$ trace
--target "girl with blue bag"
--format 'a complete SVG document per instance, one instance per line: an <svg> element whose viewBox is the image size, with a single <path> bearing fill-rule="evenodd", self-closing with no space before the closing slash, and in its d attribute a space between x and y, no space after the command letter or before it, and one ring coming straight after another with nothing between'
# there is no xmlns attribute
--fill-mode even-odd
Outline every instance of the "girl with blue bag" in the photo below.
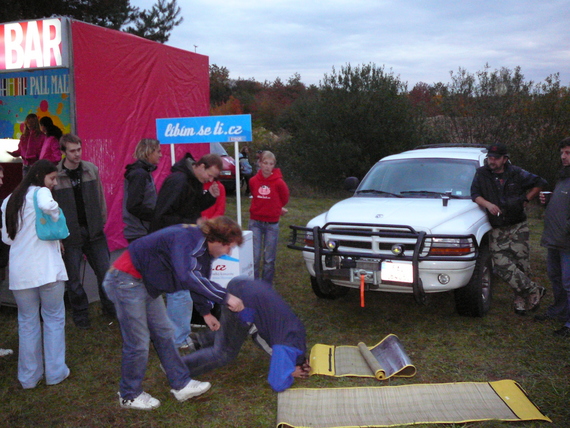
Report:
<svg viewBox="0 0 570 428"><path fill-rule="evenodd" d="M51 190L57 182L57 167L49 160L39 160L32 167L12 194L8 196L2 205L2 241L11 246L9 262L9 287L12 291L18 307L19 354L18 359L18 379L24 389L34 388L45 375L46 385L55 385L66 379L71 372L65 362L65 313L64 300L65 282L68 278L62 257L60 239L65 238L69 233L60 209L52 197ZM40 317L43 321L43 335Z"/></svg>

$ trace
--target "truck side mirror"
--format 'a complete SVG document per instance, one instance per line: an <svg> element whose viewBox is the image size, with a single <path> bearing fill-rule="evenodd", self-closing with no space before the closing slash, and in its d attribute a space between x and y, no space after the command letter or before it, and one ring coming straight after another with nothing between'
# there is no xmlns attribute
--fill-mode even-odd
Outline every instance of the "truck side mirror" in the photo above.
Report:
<svg viewBox="0 0 570 428"><path fill-rule="evenodd" d="M354 192L358 186L359 185L359 181L358 178L354 177L349 177L345 179L344 186L345 190L349 191L350 192Z"/></svg>

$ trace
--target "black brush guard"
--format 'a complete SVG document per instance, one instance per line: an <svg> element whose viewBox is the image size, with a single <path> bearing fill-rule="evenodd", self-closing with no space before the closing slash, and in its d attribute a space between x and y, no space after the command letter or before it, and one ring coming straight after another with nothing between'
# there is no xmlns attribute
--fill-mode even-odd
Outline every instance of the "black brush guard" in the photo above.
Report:
<svg viewBox="0 0 570 428"><path fill-rule="evenodd" d="M291 249L314 253L314 269L317 282L321 287L326 275L326 271L323 267L323 257L330 256L350 257L356 260L360 258L368 259L373 258L380 262L388 260L395 261L408 261L412 262L413 276L412 288L415 300L421 304L426 304L426 296L419 273L419 262L424 260L435 261L472 261L478 259L479 249L474 235L429 235L424 232L417 232L412 227L403 225L347 223L328 223L322 227L316 226L312 228L290 225L291 232L290 241L287 247ZM410 256L405 253L391 256L384 254L370 253L354 251L344 251L337 249L330 249L325 245L324 234L339 236L366 237L377 237L395 239L415 240L413 252ZM448 256L430 255L420 256L427 240L433 238L470 239L474 247L472 255L468 256ZM314 247L307 246L304 241L307 233L312 233L314 243ZM379 231L363 230L363 228L380 229Z"/></svg>

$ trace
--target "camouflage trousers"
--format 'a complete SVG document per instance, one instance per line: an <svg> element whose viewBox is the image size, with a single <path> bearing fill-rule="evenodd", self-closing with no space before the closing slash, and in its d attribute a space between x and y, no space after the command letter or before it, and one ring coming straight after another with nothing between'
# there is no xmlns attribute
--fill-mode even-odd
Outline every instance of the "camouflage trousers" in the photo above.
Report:
<svg viewBox="0 0 570 428"><path fill-rule="evenodd" d="M538 286L529 278L531 273L530 264L530 255L529 238L530 234L528 223L525 221L514 225L492 229L490 243L490 248L492 255L493 270L495 274L509 284L517 295L529 292Z"/></svg>

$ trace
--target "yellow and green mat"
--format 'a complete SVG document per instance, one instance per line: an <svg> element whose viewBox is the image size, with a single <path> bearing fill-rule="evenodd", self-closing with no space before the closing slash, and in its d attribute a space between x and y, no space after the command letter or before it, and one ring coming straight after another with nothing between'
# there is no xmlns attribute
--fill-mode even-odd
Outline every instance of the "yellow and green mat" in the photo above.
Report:
<svg viewBox="0 0 570 428"><path fill-rule="evenodd" d="M317 344L312 347L310 354L311 375L323 375L339 377L349 376L362 377L374 377L379 380L385 380L393 376L398 377L413 377L416 373L416 369L412 364L410 359L406 353L402 344L396 335L390 334L372 348L361 342L356 346L337 346L321 344Z"/></svg>
<svg viewBox="0 0 570 428"><path fill-rule="evenodd" d="M301 388L291 389L278 394L278 404L277 427L311 428L386 427L399 425L427 423L463 423L489 420L516 421L540 420L551 422L529 399L526 394L516 382L511 380L504 380L493 382L470 382L370 387L306 389Z"/></svg>

